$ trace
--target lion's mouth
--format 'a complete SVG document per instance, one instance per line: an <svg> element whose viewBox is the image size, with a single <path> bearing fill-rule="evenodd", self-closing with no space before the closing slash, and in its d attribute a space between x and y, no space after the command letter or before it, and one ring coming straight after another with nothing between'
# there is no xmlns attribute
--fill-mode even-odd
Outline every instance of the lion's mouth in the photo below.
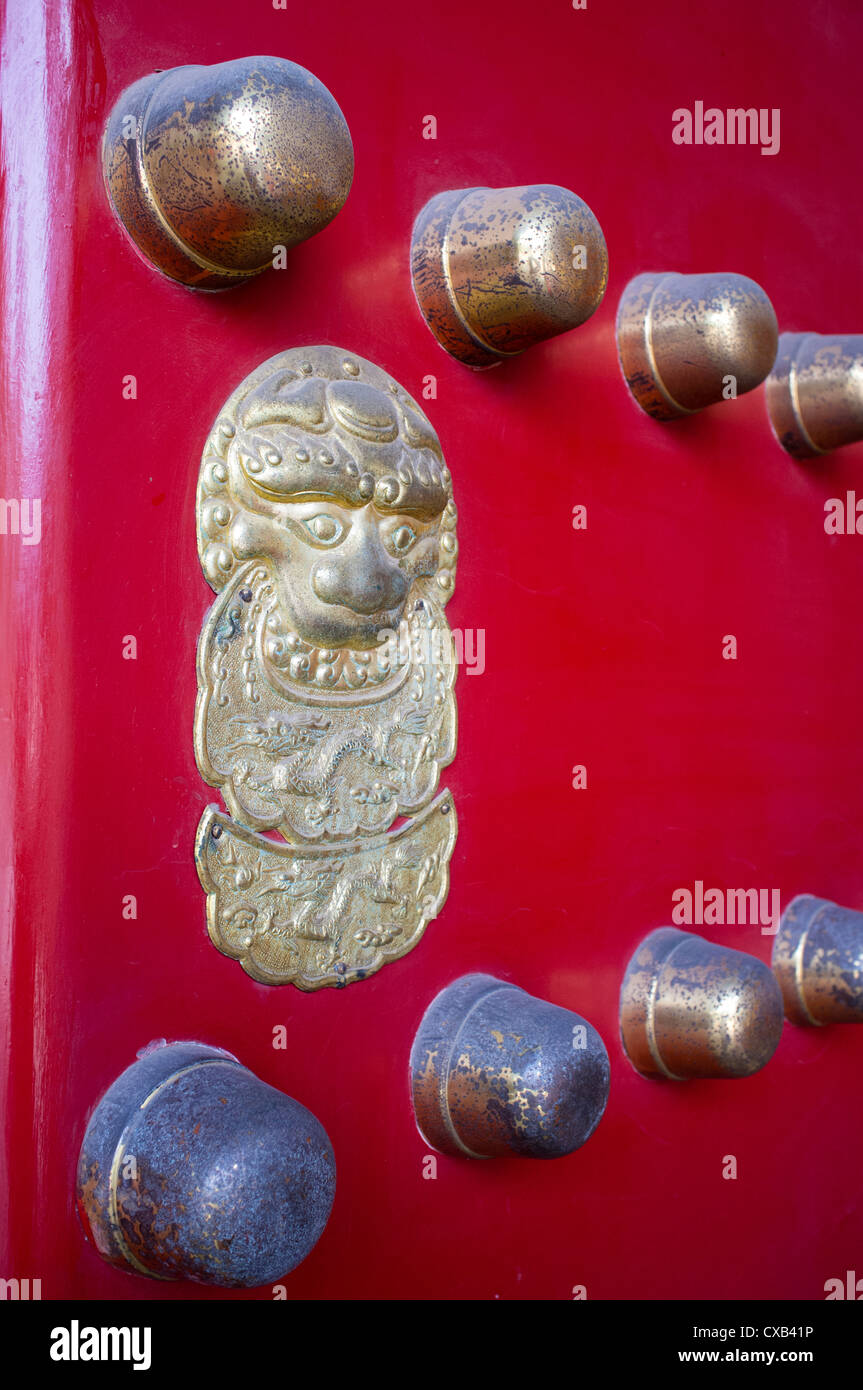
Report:
<svg viewBox="0 0 863 1390"><path fill-rule="evenodd" d="M388 682L407 664L409 657L405 642L386 642L370 650L316 646L306 641L295 632L282 629L271 614L264 643L264 654L269 664L296 684L318 690L351 691L376 688Z"/></svg>
<svg viewBox="0 0 863 1390"><path fill-rule="evenodd" d="M407 612L379 631L383 640L371 648L317 644L299 635L279 601L277 587L270 566L251 561L234 575L231 587L237 598L235 620L243 642L244 668L250 692L255 688L255 659L272 687L288 699L314 705L378 703L396 692L426 665L449 661L447 643L438 653L439 636L450 633L440 609L420 585Z"/></svg>

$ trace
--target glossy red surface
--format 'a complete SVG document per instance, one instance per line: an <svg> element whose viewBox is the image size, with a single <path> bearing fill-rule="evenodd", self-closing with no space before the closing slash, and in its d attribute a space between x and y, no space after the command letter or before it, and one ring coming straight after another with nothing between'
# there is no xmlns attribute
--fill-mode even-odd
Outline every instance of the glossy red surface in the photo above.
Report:
<svg viewBox="0 0 863 1390"><path fill-rule="evenodd" d="M114 1272L84 1243L72 1205L75 1160L89 1109L151 1038L193 1038L222 1046L317 1113L335 1145L340 1180L332 1219L313 1255L287 1281L289 1298L567 1299L582 1284L591 1298L822 1298L825 1281L861 1264L861 1029L786 1030L772 1064L748 1081L654 1085L633 1073L617 1041L617 994L630 953L647 930L670 922L672 891L691 884L807 891L863 906L860 604L863 538L824 535L823 501L861 485L861 445L803 468L773 443L761 391L669 427L649 421L628 397L616 361L612 323L623 285L642 269L739 270L766 287L784 330L861 331L858 66L863 16L852 0L760 6L738 0L700 11L687 0L571 7L567 0L450 0L414 10L397 0L237 6L233 0L95 0L95 4L9 0L4 29L4 496L43 497L42 544L1 536L4 712L1 814L14 839L14 892L4 856L5 1068L10 1205L1 1275L43 1279L43 1297L177 1299L233 1296ZM196 634L211 597L194 551L194 489L202 442L221 401L251 367L286 346L330 341L382 364L416 395L433 372L439 395L426 405L443 441L461 512L461 563L451 622L485 630L486 672L459 676L460 752L447 777L461 818L449 902L414 953L343 993L259 987L209 945L191 847L207 799L192 753ZM97 155L103 117L123 87L148 70L257 53L284 55L313 69L341 103L357 149L355 187L335 224L291 254L289 267L225 295L194 296L144 265L110 216ZM486 970L588 1016L612 1056L611 1101L596 1134L578 1154L556 1162L439 1160L437 1180L426 1180L406 1084L409 1047L425 1005L456 975ZM407 260L412 219L430 196L447 187L541 182L571 186L601 219L612 269L606 300L589 324L487 374L472 375L437 348L413 301ZM671 111L696 102L781 109L781 150L673 145ZM771 939L754 928L714 927L704 933L768 959ZM724 635L738 637L738 661L721 659ZM587 790L571 789L573 765L588 766ZM574 505L588 506L588 530L572 530ZM137 895L138 921L123 920L121 899ZM438 140L421 138L425 115L437 115ZM125 635L137 636L138 660L121 659ZM124 375L137 376L137 400L122 399ZM727 1154L737 1155L738 1180L721 1178ZM277 1024L288 1027L288 1050L272 1049Z"/></svg>

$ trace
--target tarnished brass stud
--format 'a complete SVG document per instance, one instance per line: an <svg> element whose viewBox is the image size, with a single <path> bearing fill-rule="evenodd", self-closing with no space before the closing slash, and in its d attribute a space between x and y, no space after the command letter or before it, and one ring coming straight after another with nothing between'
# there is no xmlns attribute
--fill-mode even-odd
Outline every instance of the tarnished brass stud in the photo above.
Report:
<svg viewBox="0 0 863 1390"><path fill-rule="evenodd" d="M604 296L608 273L607 249L601 227L589 207L573 193L556 185L533 185L502 189L478 188L448 191L435 196L420 212L413 229L411 251L413 284L419 307L437 341L454 357L471 367L488 367L543 340L576 327L592 315Z"/></svg>
<svg viewBox="0 0 863 1390"><path fill-rule="evenodd" d="M686 275L659 272L639 275L626 286L617 311L617 338L619 359L625 380L637 403L656 420L667 421L691 414L718 402L751 391L767 377L777 354L778 326L771 302L759 285L747 277L732 273Z"/></svg>
<svg viewBox="0 0 863 1390"><path fill-rule="evenodd" d="M796 459L811 458L863 439L863 335L826 336L813 333L783 333L780 338L778 356L766 384L767 405L772 429L779 444Z"/></svg>
<svg viewBox="0 0 863 1390"><path fill-rule="evenodd" d="M823 1025L833 1023L863 1023L863 913L842 907L832 902L809 895L801 895L794 898L783 913L773 947L772 966L782 992L786 1016L798 1025Z"/></svg>
<svg viewBox="0 0 863 1390"><path fill-rule="evenodd" d="M321 230L334 218L347 198L353 175L353 148L347 124L331 93L306 69L282 58L259 56L209 66L182 66L141 78L121 94L108 119L103 146L103 167L110 199L121 223L145 257L170 278L199 289L221 289L240 283L272 265L277 255Z"/></svg>
<svg viewBox="0 0 863 1390"><path fill-rule="evenodd" d="M754 1073L770 1060L780 1040L783 1023L782 997L770 968L751 955L711 943L694 934L663 927L650 933L642 942L629 963L623 983L620 1004L621 1039L628 1058L637 1071L646 1077L671 1079L741 1077Z"/></svg>
<svg viewBox="0 0 863 1390"><path fill-rule="evenodd" d="M225 1287L256 1287L281 1278L306 1258L324 1230L334 1199L336 1177L333 1151L321 1123L298 1102L261 1081L228 1053L201 1043L161 1043L145 1048L102 1097L90 1118L79 1155L76 1195L84 1232L105 1260L120 1269L163 1280L186 1280Z"/></svg>
<svg viewBox="0 0 863 1390"><path fill-rule="evenodd" d="M587 1141L604 1113L609 1087L609 1058L596 1030L579 1015L532 996L517 987L482 973L458 978L432 1001L415 1036L410 1062L412 1097L418 1126L426 1142L443 1153L474 1158L504 1156L551 1158L567 1155Z"/></svg>

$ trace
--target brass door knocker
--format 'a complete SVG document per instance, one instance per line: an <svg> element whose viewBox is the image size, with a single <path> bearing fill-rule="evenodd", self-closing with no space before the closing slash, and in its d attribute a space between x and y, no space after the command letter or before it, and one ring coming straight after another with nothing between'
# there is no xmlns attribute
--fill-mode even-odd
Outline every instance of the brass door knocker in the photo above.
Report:
<svg viewBox="0 0 863 1390"><path fill-rule="evenodd" d="M204 449L196 504L199 554L206 578L217 593L199 638L195 752L203 779L222 790L228 813L209 805L198 828L195 863L207 895L208 926L212 942L258 981L310 989L355 983L411 949L444 903L457 824L452 797L439 789L440 770L452 761L456 744L455 650L444 608L454 589L456 516L450 477L435 430L409 395L383 369L334 347L310 347L281 353L254 370L227 400Z"/></svg>

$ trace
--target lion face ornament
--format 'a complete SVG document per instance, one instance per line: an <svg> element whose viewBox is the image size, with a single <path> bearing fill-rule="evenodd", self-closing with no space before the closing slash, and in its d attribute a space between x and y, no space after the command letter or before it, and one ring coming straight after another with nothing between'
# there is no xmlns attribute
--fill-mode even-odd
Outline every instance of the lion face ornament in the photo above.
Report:
<svg viewBox="0 0 863 1390"><path fill-rule="evenodd" d="M218 594L199 637L195 751L202 777L223 793L228 814L208 806L197 832L196 863L207 897L208 925L213 943L259 981L310 989L359 981L412 948L445 899L457 824L450 794L439 790L440 773L455 753L454 648L444 609L454 587L456 543L451 481L436 434L418 405L379 367L330 346L290 350L262 364L231 394L204 448L196 505L199 553L206 578Z"/></svg>

